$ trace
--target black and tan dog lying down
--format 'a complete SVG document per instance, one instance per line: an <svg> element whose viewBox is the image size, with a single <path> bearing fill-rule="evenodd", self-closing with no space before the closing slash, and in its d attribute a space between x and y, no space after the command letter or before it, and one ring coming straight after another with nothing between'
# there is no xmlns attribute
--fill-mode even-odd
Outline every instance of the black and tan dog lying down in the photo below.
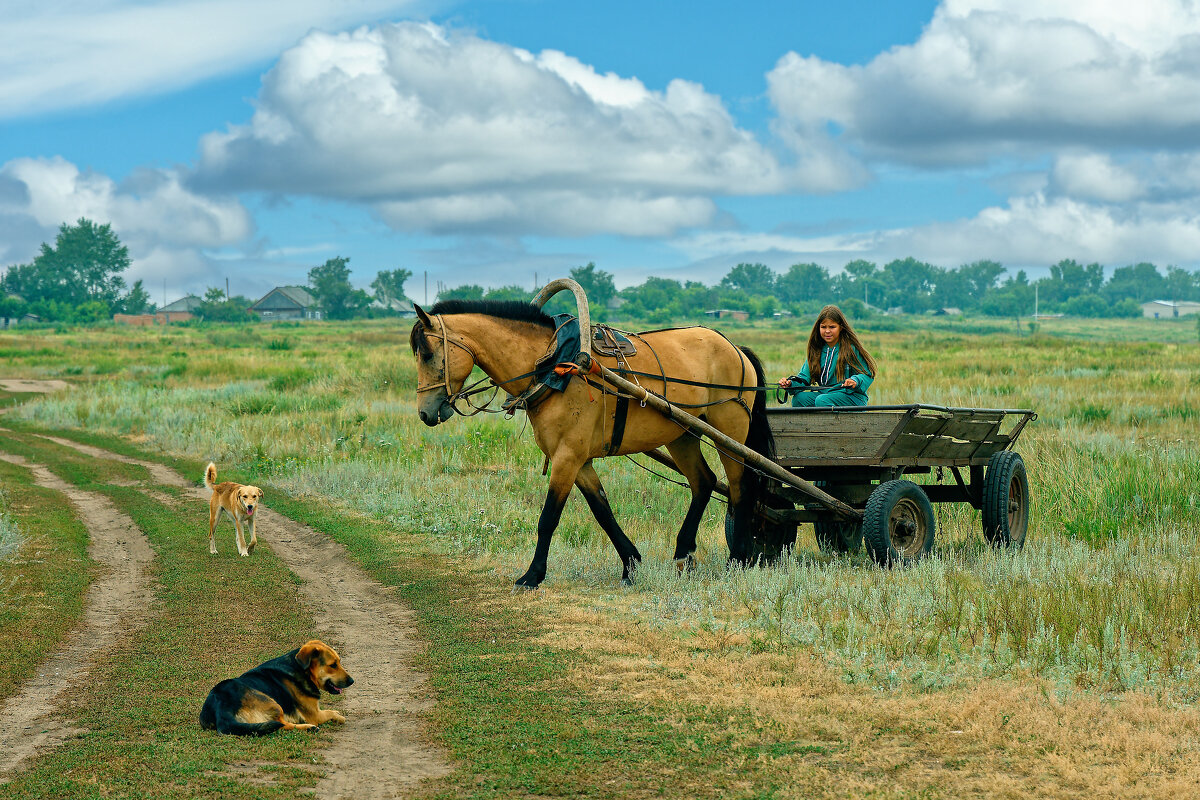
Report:
<svg viewBox="0 0 1200 800"><path fill-rule="evenodd" d="M336 711L319 708L320 690L336 695L355 682L342 666L339 655L330 646L318 640L311 640L299 648L262 664L233 679L223 680L210 691L200 713L201 727L224 734L247 735L263 735L277 730L312 729L328 721L345 722L345 717Z"/></svg>

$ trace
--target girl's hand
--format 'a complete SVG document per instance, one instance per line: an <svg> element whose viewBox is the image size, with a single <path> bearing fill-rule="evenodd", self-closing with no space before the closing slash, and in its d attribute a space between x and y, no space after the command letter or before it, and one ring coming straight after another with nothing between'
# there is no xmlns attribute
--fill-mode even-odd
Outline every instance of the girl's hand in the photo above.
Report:
<svg viewBox="0 0 1200 800"><path fill-rule="evenodd" d="M857 382L852 378L847 378L842 385L844 388L855 389L857 388Z"/></svg>
<svg viewBox="0 0 1200 800"><path fill-rule="evenodd" d="M789 376L778 380L778 385L781 387L787 388L791 386L792 380Z"/></svg>

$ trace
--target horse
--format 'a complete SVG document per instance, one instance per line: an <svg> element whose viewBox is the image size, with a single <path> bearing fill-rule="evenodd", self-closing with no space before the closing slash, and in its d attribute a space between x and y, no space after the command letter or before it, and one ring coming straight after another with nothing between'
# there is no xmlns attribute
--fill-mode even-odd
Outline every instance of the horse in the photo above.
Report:
<svg viewBox="0 0 1200 800"><path fill-rule="evenodd" d="M691 501L678 533L673 557L680 572L694 566L698 526L717 481L705 460L699 436L656 410L622 399L601 381L576 374L562 391L545 391L525 408L537 445L548 459L550 474L547 495L538 520L536 548L528 570L515 582L515 588L534 589L545 579L550 544L572 486L577 487L622 560L622 581L628 586L642 555L616 521L592 461L597 458L646 452L664 445L690 486ZM417 365L417 403L420 419L431 428L452 418L474 365L513 397L523 395L539 378L534 364L547 355L556 343L556 322L538 306L517 301L448 301L437 302L428 312L419 307L409 340ZM636 354L621 358L621 366L646 389L691 412L735 440L768 457L773 457L773 440L765 412L764 372L761 362L749 348L735 346L717 331L698 326L630 334L640 345ZM747 564L752 560L752 510L765 488L764 481L735 456L718 451L728 484L730 506L725 526L731 561Z"/></svg>

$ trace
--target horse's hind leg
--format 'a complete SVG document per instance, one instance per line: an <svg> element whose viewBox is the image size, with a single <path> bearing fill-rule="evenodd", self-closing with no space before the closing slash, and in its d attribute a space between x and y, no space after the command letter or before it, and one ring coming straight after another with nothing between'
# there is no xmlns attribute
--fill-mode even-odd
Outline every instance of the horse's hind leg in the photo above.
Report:
<svg viewBox="0 0 1200 800"><path fill-rule="evenodd" d="M680 471L688 481L692 498L677 537L674 559L679 570L689 569L694 566L698 527L712 494L716 481L716 477L704 459L699 438L690 434L685 434L666 446Z"/></svg>
<svg viewBox="0 0 1200 800"><path fill-rule="evenodd" d="M721 458L729 486L730 500L726 520L726 540L729 548L731 560L748 565L753 559L754 540L751 530L755 498L746 497L742 489L742 477L746 469L740 460L722 453Z"/></svg>
<svg viewBox="0 0 1200 800"><path fill-rule="evenodd" d="M615 547L623 565L622 581L627 584L631 581L631 571L641 560L641 555L637 548L620 527L613 514L605 492L591 461L587 461L580 470L574 482L584 496L594 516Z"/></svg>

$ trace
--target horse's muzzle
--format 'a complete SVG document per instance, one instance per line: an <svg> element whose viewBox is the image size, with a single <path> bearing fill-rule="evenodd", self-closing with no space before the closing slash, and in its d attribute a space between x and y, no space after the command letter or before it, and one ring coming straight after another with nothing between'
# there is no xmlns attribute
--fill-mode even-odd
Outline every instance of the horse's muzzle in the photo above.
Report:
<svg viewBox="0 0 1200 800"><path fill-rule="evenodd" d="M443 401L434 411L430 411L424 408L419 409L419 416L422 422L428 426L432 427L448 420L454 415L455 411L452 405L448 401Z"/></svg>

